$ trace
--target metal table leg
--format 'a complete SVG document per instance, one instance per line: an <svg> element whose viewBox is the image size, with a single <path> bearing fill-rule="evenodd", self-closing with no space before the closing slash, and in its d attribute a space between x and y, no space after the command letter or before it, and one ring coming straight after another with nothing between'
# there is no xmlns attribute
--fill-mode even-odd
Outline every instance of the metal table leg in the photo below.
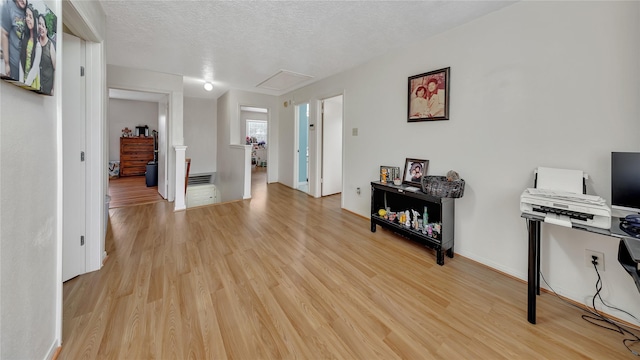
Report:
<svg viewBox="0 0 640 360"><path fill-rule="evenodd" d="M539 255L540 247L540 221L528 220L528 239L529 243L528 264L528 308L527 315L529 323L536 324L536 297L539 293L539 271L540 253Z"/></svg>

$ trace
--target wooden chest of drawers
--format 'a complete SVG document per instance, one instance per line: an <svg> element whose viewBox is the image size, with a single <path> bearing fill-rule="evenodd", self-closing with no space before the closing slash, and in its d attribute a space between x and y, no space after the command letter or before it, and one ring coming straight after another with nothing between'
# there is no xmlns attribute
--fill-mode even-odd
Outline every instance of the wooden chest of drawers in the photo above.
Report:
<svg viewBox="0 0 640 360"><path fill-rule="evenodd" d="M144 175L146 171L146 164L154 159L154 141L153 137L128 137L130 138L120 137L120 176L125 176Z"/></svg>

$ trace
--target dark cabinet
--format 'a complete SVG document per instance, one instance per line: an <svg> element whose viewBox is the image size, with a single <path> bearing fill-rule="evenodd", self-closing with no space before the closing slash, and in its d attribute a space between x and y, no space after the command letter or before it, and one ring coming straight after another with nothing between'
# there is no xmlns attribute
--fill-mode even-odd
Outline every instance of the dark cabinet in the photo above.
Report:
<svg viewBox="0 0 640 360"><path fill-rule="evenodd" d="M454 240L454 219L455 207L454 198L445 198L435 197L424 193L419 189L402 185L398 186L376 182L371 182L371 231L375 233L377 225L381 226L409 239L420 242L436 251L437 264L444 265L444 252L448 257L453 258ZM412 223L408 226L400 221L401 214L408 210L412 220L414 211L420 215L418 225ZM428 218L428 226L423 226L423 216L425 207L427 208ZM386 211L385 216L378 213L382 208Z"/></svg>
<svg viewBox="0 0 640 360"><path fill-rule="evenodd" d="M154 160L154 137L120 137L120 176L126 176L145 175L147 169L146 167L149 162Z"/></svg>

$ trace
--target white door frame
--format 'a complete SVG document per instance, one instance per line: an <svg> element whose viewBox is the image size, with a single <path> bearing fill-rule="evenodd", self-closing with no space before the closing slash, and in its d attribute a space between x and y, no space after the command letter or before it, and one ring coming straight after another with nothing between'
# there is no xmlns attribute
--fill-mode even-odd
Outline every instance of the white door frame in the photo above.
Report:
<svg viewBox="0 0 640 360"><path fill-rule="evenodd" d="M169 141L168 132L168 127L170 115L170 107L169 94L165 94L165 96L158 104L158 132L156 140L158 148L157 151L158 151L156 159L158 167L158 191L162 198L168 199L169 189L169 181L168 176L169 172L168 159L169 159L168 152L170 150L168 146ZM161 149L164 149L164 153L161 154Z"/></svg>
<svg viewBox="0 0 640 360"><path fill-rule="evenodd" d="M169 147L169 135L170 103L170 94L166 92L135 89L123 87L112 87L108 89L119 90L124 90L132 95L121 96L123 97L129 97L129 100L138 101L136 93L141 93L139 97L145 99L140 101L153 102L157 103L158 109L158 140L158 155L157 159L158 163L158 193L166 200L168 199L169 173L168 168L169 151L173 151ZM105 141L109 144L109 131L105 131ZM161 120L164 115L165 119Z"/></svg>
<svg viewBox="0 0 640 360"><path fill-rule="evenodd" d="M266 110L267 118L267 149L266 153L267 163L267 178L266 180L268 184L271 177L274 167L269 165L271 157L270 153L273 147L271 146L272 130L272 119L271 114L272 112L270 107L264 105L260 105L238 104L237 111L237 124L242 128L244 122L245 130L244 134L237 134L242 137L240 139L240 144L245 144L246 130L246 119L242 120L242 115L243 111L249 111L241 108L258 108ZM251 179L249 175L249 178L244 180L248 183L250 189L251 185ZM238 128L237 133L242 132ZM249 162L251 158L249 153Z"/></svg>
<svg viewBox="0 0 640 360"><path fill-rule="evenodd" d="M293 179L292 184L294 189L298 189L300 184L299 179L299 172L300 142L300 138L299 136L300 130L299 108L301 104L295 104L294 107L294 146L293 171Z"/></svg>
<svg viewBox="0 0 640 360"><path fill-rule="evenodd" d="M299 112L300 106L305 105L307 106L307 112L310 115L310 103L305 101L298 103L294 106L294 143L293 176L293 188L298 189L302 183L299 179L299 171L300 169L299 165L301 156L307 157L306 150L304 155L301 155L300 142L300 119ZM311 165L307 162L307 174L308 174L306 183L307 185L307 193L310 193L309 182L310 171L309 166ZM307 136L307 148L309 148L309 116L307 116L307 124L306 128Z"/></svg>

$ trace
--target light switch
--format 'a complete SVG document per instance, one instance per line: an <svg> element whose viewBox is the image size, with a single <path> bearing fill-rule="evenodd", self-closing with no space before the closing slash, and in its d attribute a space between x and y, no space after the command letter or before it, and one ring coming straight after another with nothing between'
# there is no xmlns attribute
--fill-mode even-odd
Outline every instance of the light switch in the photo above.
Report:
<svg viewBox="0 0 640 360"><path fill-rule="evenodd" d="M352 128L352 136L358 136L358 128Z"/></svg>

